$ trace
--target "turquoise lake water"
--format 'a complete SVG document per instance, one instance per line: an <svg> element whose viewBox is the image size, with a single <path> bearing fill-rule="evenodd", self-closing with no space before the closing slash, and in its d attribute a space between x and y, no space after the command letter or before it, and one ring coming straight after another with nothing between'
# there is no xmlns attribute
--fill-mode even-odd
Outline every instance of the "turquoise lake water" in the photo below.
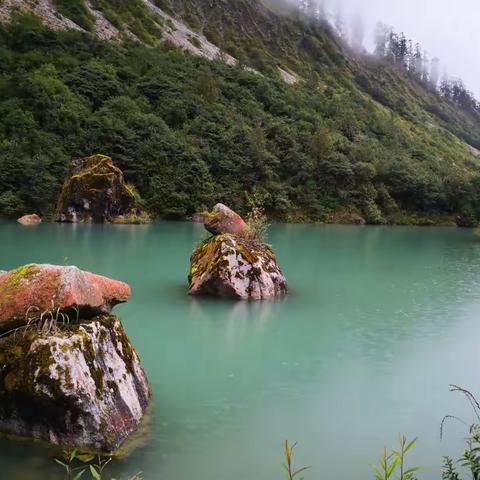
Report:
<svg viewBox="0 0 480 480"><path fill-rule="evenodd" d="M375 461L383 445L394 446L399 432L419 439L410 461L423 467L420 479L438 479L442 454L460 455L466 430L460 422L448 422L442 442L438 434L443 415L454 414L468 422L473 419L468 403L457 393L449 393L449 384L455 383L480 393L480 244L469 229L435 228L278 225L271 227L269 238L292 291L284 301L253 303L191 298L186 295L186 279L192 247L205 235L201 226L184 223L165 223L148 226L99 226L45 225L29 228L7 222L0 225L0 269L10 269L29 262L68 264L129 282L134 293L129 303L115 308L143 362L153 389L154 406L136 449L129 456L116 462L109 471L119 480L142 470L146 480L278 480L284 477L280 467L284 439L298 442L296 461L300 465L311 465L305 480L359 480L372 478L368 464ZM0 479L13 480L62 479L62 474L52 461L56 453L29 442L0 439Z"/></svg>

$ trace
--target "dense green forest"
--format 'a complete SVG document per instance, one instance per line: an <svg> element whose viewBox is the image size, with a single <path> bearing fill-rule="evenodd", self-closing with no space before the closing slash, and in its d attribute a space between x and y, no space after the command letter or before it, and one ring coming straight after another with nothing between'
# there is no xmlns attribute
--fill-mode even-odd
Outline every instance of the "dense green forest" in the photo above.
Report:
<svg viewBox="0 0 480 480"><path fill-rule="evenodd" d="M143 44L126 39L120 44L103 41L88 31L51 31L32 13L15 13L11 22L0 27L0 216L11 217L30 212L51 216L70 158L98 153L110 155L140 193L144 206L154 217L181 219L220 200L243 212L252 200L262 203L271 219L286 221L353 221L358 214L371 223L435 223L452 220L459 214L472 225L480 215L480 164L468 145L480 148L480 127L476 118L395 67L372 58L354 58L334 37L326 26L274 13L264 8L252 12L253 1L239 2L233 11L215 4L202 28L205 35L241 61L236 67L195 57L155 38L155 29L162 28L146 18L133 24ZM208 2L198 0L161 5L171 13L176 12L197 29ZM89 31L93 21L83 9L68 12L69 2L56 1L64 11ZM301 76L299 84L289 85L281 80L277 68L280 64ZM132 18L132 14L120 9L115 21ZM243 68L251 65L257 72Z"/></svg>

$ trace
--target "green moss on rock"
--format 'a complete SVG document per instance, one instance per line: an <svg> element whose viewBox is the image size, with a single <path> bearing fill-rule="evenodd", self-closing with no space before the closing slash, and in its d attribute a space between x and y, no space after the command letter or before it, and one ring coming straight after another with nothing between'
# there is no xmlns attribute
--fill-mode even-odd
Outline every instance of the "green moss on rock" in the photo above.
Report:
<svg viewBox="0 0 480 480"><path fill-rule="evenodd" d="M132 212L135 206L135 192L125 183L122 171L114 165L112 159L105 155L97 154L87 158L73 160L68 174L63 185L57 205L57 220L67 222L87 222L102 223L112 221L115 217L127 215Z"/></svg>
<svg viewBox="0 0 480 480"><path fill-rule="evenodd" d="M11 298L16 292L19 286L22 282L27 281L36 274L39 270L37 264L30 264L23 266L16 269L11 272L6 281L0 283L0 310L2 307L2 303L10 300Z"/></svg>
<svg viewBox="0 0 480 480"><path fill-rule="evenodd" d="M190 293L196 295L209 295L238 298L266 299L287 294L287 287L285 279L276 262L274 254L269 246L241 235L222 234L211 237L198 246L192 254L189 276Z"/></svg>
<svg viewBox="0 0 480 480"><path fill-rule="evenodd" d="M30 326L21 333L11 334L0 339L0 432L22 436L29 436L78 448L85 448L105 452L114 451L137 426L149 402L150 390L137 356L126 335L120 322L116 317L105 315L75 324L65 325L49 333ZM122 390L125 381L130 384ZM122 375L125 379L120 383Z"/></svg>

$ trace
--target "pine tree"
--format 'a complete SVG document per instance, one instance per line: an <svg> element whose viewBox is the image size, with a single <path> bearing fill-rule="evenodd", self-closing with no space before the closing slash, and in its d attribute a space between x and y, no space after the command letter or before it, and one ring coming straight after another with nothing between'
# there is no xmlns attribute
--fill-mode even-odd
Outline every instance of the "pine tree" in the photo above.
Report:
<svg viewBox="0 0 480 480"><path fill-rule="evenodd" d="M448 99L450 99L452 94L451 89L451 83L449 78L447 74L445 72L440 82L440 84L439 89L442 96Z"/></svg>
<svg viewBox="0 0 480 480"><path fill-rule="evenodd" d="M422 76L423 60L422 50L420 44L417 42L414 49L413 56L413 72L416 78L421 79Z"/></svg>

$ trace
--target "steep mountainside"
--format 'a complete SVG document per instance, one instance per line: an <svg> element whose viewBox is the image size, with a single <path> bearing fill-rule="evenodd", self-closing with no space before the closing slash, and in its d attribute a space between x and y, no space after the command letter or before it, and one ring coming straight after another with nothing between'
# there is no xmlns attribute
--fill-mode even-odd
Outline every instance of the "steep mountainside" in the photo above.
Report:
<svg viewBox="0 0 480 480"><path fill-rule="evenodd" d="M273 218L290 221L362 221L373 223L427 223L450 222L460 214L463 223L472 224L480 217L479 179L480 119L439 96L436 92L398 68L364 55L356 55L338 40L328 25L310 22L297 13L275 12L257 0L39 0L35 1L7 0L0 1L0 168L0 216L12 216L31 210L48 216L52 211L70 158L100 153L111 156L140 194L145 208L157 217L182 218L205 206L222 200L243 212L253 202L262 203Z"/></svg>

